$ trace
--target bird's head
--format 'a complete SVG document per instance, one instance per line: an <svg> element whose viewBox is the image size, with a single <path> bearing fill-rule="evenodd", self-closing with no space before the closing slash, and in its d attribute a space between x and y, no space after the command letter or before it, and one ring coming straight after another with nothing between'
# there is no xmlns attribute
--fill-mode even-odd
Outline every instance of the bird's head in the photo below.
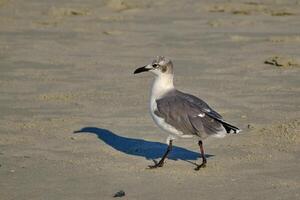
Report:
<svg viewBox="0 0 300 200"><path fill-rule="evenodd" d="M134 74L141 73L141 72L145 72L149 71L158 76L160 76L166 74L173 74L173 66L172 61L162 56L159 56L155 59L154 59L152 63L136 69L134 72Z"/></svg>

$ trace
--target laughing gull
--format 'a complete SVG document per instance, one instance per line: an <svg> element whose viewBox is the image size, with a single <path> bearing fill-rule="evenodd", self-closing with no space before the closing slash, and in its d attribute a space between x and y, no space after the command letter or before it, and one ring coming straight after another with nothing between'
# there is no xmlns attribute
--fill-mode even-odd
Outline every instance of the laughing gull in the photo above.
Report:
<svg viewBox="0 0 300 200"><path fill-rule="evenodd" d="M173 140L177 138L190 138L194 136L198 137L198 146L199 144L202 160L202 164L198 165L195 170L205 167L207 162L204 152L203 144L202 140L210 136L213 136L222 138L228 133L238 133L240 129L223 120L222 116L211 108L206 102L192 95L176 90L173 84L173 66L172 61L164 57L160 56L150 64L139 68L134 71L134 74L148 71L152 72L155 76L151 91L150 104L150 112L153 119L158 126L169 133L167 140L168 147L167 150L159 162L155 161L154 165L149 166L149 168L153 168L162 167L165 159L171 150Z"/></svg>

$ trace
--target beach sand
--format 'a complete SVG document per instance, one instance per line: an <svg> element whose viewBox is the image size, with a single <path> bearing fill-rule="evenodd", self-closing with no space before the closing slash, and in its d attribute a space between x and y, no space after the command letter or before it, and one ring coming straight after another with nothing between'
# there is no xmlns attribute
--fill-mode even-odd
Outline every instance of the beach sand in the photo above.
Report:
<svg viewBox="0 0 300 200"><path fill-rule="evenodd" d="M266 199L279 200L300 198L300 27L300 0L235 1L198 1L194 0L184 1L93 0L79 1L0 0L0 194L2 200L43 199L85 200L94 199L113 199L113 195L122 189L126 194L122 199L174 199L216 199L229 200ZM134 69L149 63L158 55L163 55L173 60L175 68L175 84L179 90L191 93L204 99L228 121L243 129L243 134L231 135L223 139L209 138L203 142L208 158L208 166L196 173L194 162L200 163L197 141L189 139L184 139L173 142L176 147L163 168L152 170L147 169L148 165L153 164L152 159L157 159L164 153L167 134L155 126L149 114L148 105L149 93L153 77L149 74L133 75Z"/></svg>

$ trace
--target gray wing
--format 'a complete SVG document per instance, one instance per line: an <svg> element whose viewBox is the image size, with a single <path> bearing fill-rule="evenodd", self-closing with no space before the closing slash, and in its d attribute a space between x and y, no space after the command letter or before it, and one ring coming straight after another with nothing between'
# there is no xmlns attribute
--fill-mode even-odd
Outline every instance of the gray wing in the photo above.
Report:
<svg viewBox="0 0 300 200"><path fill-rule="evenodd" d="M198 107L208 114L212 117L218 119L223 119L222 116L211 108L210 107L206 102L199 98L190 94L184 93L177 90L175 92L176 96L179 96L184 99L188 101L193 104L197 105L197 107Z"/></svg>
<svg viewBox="0 0 300 200"><path fill-rule="evenodd" d="M159 117L164 118L165 122L169 124L179 130L185 134L192 134L201 136L205 133L209 135L216 134L224 131L224 128L221 123L216 120L211 116L207 113L210 113L208 105L202 106L198 103L192 102L186 98L179 95L174 95L170 96L164 97L156 101L157 105L157 109L154 113Z"/></svg>
<svg viewBox="0 0 300 200"><path fill-rule="evenodd" d="M178 96L180 96L188 101L193 104L195 104L200 108L209 116L213 119L222 124L222 125L225 129L227 133L231 133L232 130L234 132L232 133L237 133L241 131L239 128L225 121L221 115L211 108L209 106L207 103L199 98L192 95L175 90L174 93L175 94Z"/></svg>

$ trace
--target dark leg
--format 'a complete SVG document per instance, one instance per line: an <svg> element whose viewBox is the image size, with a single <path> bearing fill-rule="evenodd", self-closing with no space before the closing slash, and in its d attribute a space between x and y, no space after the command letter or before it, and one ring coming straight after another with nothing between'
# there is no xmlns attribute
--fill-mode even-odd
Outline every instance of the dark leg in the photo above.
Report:
<svg viewBox="0 0 300 200"><path fill-rule="evenodd" d="M199 140L198 145L199 145L202 159L202 164L199 165L194 169L198 171L201 167L202 168L206 167L207 160L206 159L204 152L203 144L201 140Z"/></svg>
<svg viewBox="0 0 300 200"><path fill-rule="evenodd" d="M164 161L169 153L172 149L172 140L170 140L169 143L167 150L159 162L158 162L154 160L155 164L154 165L150 165L149 168L152 169L159 167L163 167L164 163Z"/></svg>

